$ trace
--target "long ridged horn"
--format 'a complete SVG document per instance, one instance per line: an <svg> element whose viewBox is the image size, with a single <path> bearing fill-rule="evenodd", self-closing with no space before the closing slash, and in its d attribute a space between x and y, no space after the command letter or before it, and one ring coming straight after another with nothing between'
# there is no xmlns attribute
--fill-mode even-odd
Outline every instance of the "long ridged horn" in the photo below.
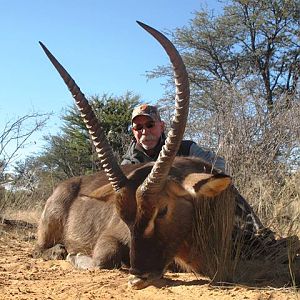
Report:
<svg viewBox="0 0 300 300"><path fill-rule="evenodd" d="M104 169L108 178L114 189L117 191L125 185L127 181L127 178L124 174L117 162L117 160L114 156L112 149L107 140L100 122L96 117L92 109L84 95L78 86L70 75L56 59L46 47L42 42L39 42L45 53L56 69L64 81L71 93L81 113L81 117L82 117L89 132L91 136L96 150L101 163L102 169Z"/></svg>
<svg viewBox="0 0 300 300"><path fill-rule="evenodd" d="M183 60L172 42L161 33L153 28L138 21L136 22L152 35L163 47L168 55L173 66L176 89L175 102L175 110L172 122L171 129L168 133L166 141L161 151L157 160L150 173L141 186L141 190L143 194L156 194L163 189L166 179L174 159L180 146L184 134L189 108L189 86L188 75Z"/></svg>

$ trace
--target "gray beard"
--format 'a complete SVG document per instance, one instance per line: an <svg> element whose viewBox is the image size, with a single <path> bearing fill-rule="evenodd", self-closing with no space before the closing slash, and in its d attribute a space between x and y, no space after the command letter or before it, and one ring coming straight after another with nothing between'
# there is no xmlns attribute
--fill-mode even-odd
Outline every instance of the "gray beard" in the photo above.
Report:
<svg viewBox="0 0 300 300"><path fill-rule="evenodd" d="M155 148L156 145L152 147L148 147L150 146L144 144L143 142L145 141L149 141L156 140L156 137L152 135L148 135L147 137L143 136L140 138L139 142L145 150L150 150L154 148Z"/></svg>

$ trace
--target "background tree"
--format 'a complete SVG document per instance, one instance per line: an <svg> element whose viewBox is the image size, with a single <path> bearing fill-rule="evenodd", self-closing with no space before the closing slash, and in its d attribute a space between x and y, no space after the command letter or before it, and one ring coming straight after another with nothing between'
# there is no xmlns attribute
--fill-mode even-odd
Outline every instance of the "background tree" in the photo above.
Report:
<svg viewBox="0 0 300 300"><path fill-rule="evenodd" d="M61 129L61 133L55 136L50 136L46 138L48 143L43 155L39 158L48 169L54 171L55 176L60 179L67 178L74 176L92 173L99 169L99 162L89 135L84 123L75 105L68 108L65 115L63 117L64 123ZM105 94L101 97L95 96L90 98L90 103L96 115L101 122L106 135L119 161L123 155L130 140L130 132L129 128L131 123L131 115L133 107L137 105L139 97L127 92L124 96L116 97Z"/></svg>
<svg viewBox="0 0 300 300"><path fill-rule="evenodd" d="M186 137L194 139L200 144L213 149L226 159L228 172L232 175L241 191L260 212L261 216L270 216L269 209L279 205L282 189L286 184L287 177L299 170L300 160L300 100L299 96L300 48L299 34L300 30L299 14L300 0L233 0L226 5L222 14L218 15L206 10L197 11L188 25L169 33L182 54L187 67L191 86L191 107ZM164 108L165 120L169 120L169 109L173 104L173 90L172 73L169 66L160 66L148 73L149 78L167 76L166 94L160 103ZM299 193L290 192L292 199L299 198Z"/></svg>
<svg viewBox="0 0 300 300"><path fill-rule="evenodd" d="M40 159L35 157L28 157L24 160L16 162L13 169L11 179L11 188L6 193L6 197L3 208L14 209L14 208L23 209L38 210L42 209L45 199L52 193L54 188L57 184L58 180L51 170L48 170Z"/></svg>
<svg viewBox="0 0 300 300"><path fill-rule="evenodd" d="M8 176L6 173L7 170L10 166L12 169L12 163L16 161L19 157L21 151L28 146L29 140L31 136L35 133L39 131L45 126L46 122L49 118L50 114L31 113L20 117L14 120L11 120L5 123L4 128L1 129L0 134L0 183L3 184L7 182Z"/></svg>
<svg viewBox="0 0 300 300"><path fill-rule="evenodd" d="M213 109L214 104L210 96L211 91L214 87L216 81L225 83L229 85L243 83L256 83L251 85L252 92L264 99L269 110L273 108L274 103L284 92L295 93L299 76L300 64L300 47L299 34L300 0L294 0L283 1L279 0L232 0L230 5L225 6L223 15L216 16L212 13L204 10L195 13L195 17L191 21L189 25L178 29L172 34L174 41L184 54L185 62L188 68L192 90L193 100L202 107ZM160 67L148 74L151 76L170 75L169 68Z"/></svg>
<svg viewBox="0 0 300 300"><path fill-rule="evenodd" d="M233 0L225 7L222 15L216 16L212 13L204 10L197 12L189 25L177 29L172 35L174 42L182 51L187 66L191 84L191 104L190 119L187 135L199 142L222 153L230 163L232 171L239 168L233 166L239 155L235 155L225 147L233 144L239 146L243 144L255 147L259 144L263 144L267 134L278 131L285 132L285 137L296 142L290 144L287 139L283 140L274 139L272 147L276 149L275 154L267 147L261 147L273 160L288 154L294 153L299 145L299 135L297 117L297 112L299 108L299 90L298 83L300 68L299 14L300 0L285 1L275 0L268 1L248 0ZM247 140L236 143L231 133L233 127L240 128L232 125L233 120L257 125ZM148 73L149 77L166 76L172 77L169 67L161 66L153 71ZM294 121L287 127L287 123L281 122L285 128L274 128L279 124L275 119L288 115ZM168 91L164 103L169 104L173 99L169 97L171 82L167 82ZM250 127L245 124L244 128Z"/></svg>
<svg viewBox="0 0 300 300"><path fill-rule="evenodd" d="M13 164L20 158L20 152L28 146L30 138L44 127L50 115L50 114L31 113L33 114L28 114L9 121L5 123L4 128L1 129L0 134L0 214L7 206L11 208L13 203L11 195L14 194L7 189L14 184Z"/></svg>

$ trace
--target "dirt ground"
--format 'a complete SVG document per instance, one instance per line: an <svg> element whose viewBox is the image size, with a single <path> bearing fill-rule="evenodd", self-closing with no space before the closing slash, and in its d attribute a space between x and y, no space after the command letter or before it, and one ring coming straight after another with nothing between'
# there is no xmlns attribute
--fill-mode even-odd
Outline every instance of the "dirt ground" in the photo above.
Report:
<svg viewBox="0 0 300 300"><path fill-rule="evenodd" d="M127 286L128 273L124 270L91 270L87 271L75 270L67 261L45 261L31 257L35 241L35 228L27 229L21 229L15 226L0 224L0 299L100 299L148 299L159 300L164 299L169 300L210 299L300 299L300 293L292 288L270 288L266 282L266 288L257 288L237 285L224 287L212 286L207 279L197 277L193 274L187 273L167 273L159 286L150 286L142 290L133 290Z"/></svg>

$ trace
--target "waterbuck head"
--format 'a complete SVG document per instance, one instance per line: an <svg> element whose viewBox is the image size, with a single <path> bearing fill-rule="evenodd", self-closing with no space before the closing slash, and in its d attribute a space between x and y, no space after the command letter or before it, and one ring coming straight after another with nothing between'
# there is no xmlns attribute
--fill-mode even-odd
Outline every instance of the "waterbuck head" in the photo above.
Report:
<svg viewBox="0 0 300 300"><path fill-rule="evenodd" d="M202 162L197 167L191 167L192 161L184 163L183 169L181 160L177 165L174 160L182 140L187 119L189 104L189 86L187 73L181 57L172 43L162 34L156 30L142 23L137 22L162 45L168 55L173 66L176 89L175 98L175 111L170 130L165 143L155 163L139 167L133 172L127 176L122 171L105 136L100 122L95 116L84 95L68 73L40 41L41 46L67 85L73 96L89 131L101 162L102 168L105 172L114 190L114 199L119 216L129 228L131 236L130 259L132 279L131 284L138 288L148 285L154 279L161 278L167 266L175 256L184 251L184 242L189 242L186 238L190 233L192 226L193 199L202 195L212 197L224 190L230 183L228 176L223 175L205 174ZM100 186L96 191L90 191L101 200L102 190Z"/></svg>

